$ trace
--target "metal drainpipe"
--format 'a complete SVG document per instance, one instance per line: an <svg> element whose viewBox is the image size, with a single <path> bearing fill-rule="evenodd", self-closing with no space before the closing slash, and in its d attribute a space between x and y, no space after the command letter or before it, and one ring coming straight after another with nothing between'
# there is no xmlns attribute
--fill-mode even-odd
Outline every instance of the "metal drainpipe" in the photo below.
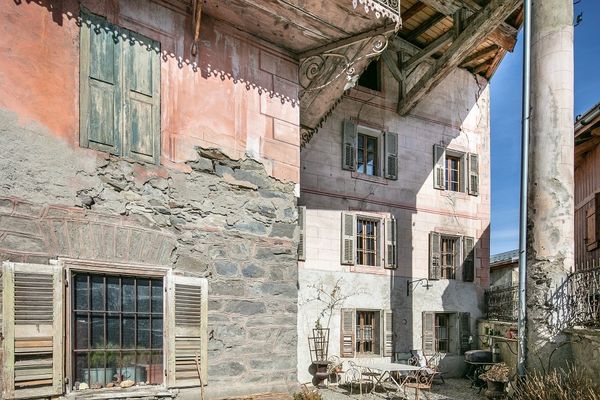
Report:
<svg viewBox="0 0 600 400"><path fill-rule="evenodd" d="M524 30L523 53L523 76L522 99L522 122L521 175L520 180L521 185L520 208L519 235L519 302L518 325L518 348L517 371L520 377L525 377L527 351L526 336L526 319L527 315L526 300L527 256L526 252L527 236L527 211L529 156L530 109L530 72L531 68L530 63L531 27L531 0L524 0Z"/></svg>

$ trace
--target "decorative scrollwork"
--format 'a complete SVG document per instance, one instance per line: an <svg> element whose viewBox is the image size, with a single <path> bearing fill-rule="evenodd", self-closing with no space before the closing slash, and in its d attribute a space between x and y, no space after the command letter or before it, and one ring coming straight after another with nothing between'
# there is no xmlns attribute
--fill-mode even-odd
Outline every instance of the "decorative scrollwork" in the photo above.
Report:
<svg viewBox="0 0 600 400"><path fill-rule="evenodd" d="M400 5L400 0L352 0L353 7L356 9L359 5L362 5L366 13L373 11L377 19L381 18L386 17L396 22L397 26L401 26Z"/></svg>

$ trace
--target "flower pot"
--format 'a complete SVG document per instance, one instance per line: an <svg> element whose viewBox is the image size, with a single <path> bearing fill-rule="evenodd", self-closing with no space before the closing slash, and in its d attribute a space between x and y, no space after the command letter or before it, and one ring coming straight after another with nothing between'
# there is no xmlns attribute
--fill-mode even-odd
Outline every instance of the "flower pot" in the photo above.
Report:
<svg viewBox="0 0 600 400"><path fill-rule="evenodd" d="M115 369L111 367L107 368L92 368L83 370L83 379L89 386L97 384L104 386L108 383L112 382L115 373Z"/></svg>
<svg viewBox="0 0 600 400"><path fill-rule="evenodd" d="M499 382L495 381L487 380L487 389L485 393L485 396L490 399L502 399L506 397L506 393L505 390L506 386L506 382Z"/></svg>

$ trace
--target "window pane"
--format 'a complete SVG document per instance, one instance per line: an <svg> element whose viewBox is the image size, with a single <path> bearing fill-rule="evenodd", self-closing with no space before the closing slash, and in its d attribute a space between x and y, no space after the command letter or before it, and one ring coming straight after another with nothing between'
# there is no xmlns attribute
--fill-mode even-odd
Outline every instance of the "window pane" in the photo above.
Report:
<svg viewBox="0 0 600 400"><path fill-rule="evenodd" d="M157 349L163 349L163 318L153 318L152 321L152 348Z"/></svg>
<svg viewBox="0 0 600 400"><path fill-rule="evenodd" d="M137 279L137 312L150 312L150 286L149 288L150 281L147 279Z"/></svg>
<svg viewBox="0 0 600 400"><path fill-rule="evenodd" d="M128 317L122 316L122 335L123 335L122 339L123 345L122 343L123 348L128 349L133 349L135 346L135 341L136 337L135 330L135 321L134 317Z"/></svg>
<svg viewBox="0 0 600 400"><path fill-rule="evenodd" d="M137 322L137 348L150 348L150 322L149 318L145 317L138 317Z"/></svg>
<svg viewBox="0 0 600 400"><path fill-rule="evenodd" d="M74 300L74 305L75 309L80 310L87 310L89 306L88 303L88 276L86 275L76 274L74 278L75 293Z"/></svg>
<svg viewBox="0 0 600 400"><path fill-rule="evenodd" d="M88 358L88 353L77 353L75 356L75 380L79 382L84 382L89 384Z"/></svg>
<svg viewBox="0 0 600 400"><path fill-rule="evenodd" d="M118 315L107 315L107 348L115 349L116 348L120 348L120 320Z"/></svg>
<svg viewBox="0 0 600 400"><path fill-rule="evenodd" d="M76 349L84 349L88 348L88 329L89 327L88 322L88 318L87 313L83 314L79 313L75 315L75 336L74 340Z"/></svg>
<svg viewBox="0 0 600 400"><path fill-rule="evenodd" d="M122 312L135 312L135 292L134 279L130 278L122 278Z"/></svg>
<svg viewBox="0 0 600 400"><path fill-rule="evenodd" d="M104 316L100 315L94 314L91 319L91 348L105 348L104 335Z"/></svg>
<svg viewBox="0 0 600 400"><path fill-rule="evenodd" d="M91 290L92 310L104 310L104 277L97 275L91 275Z"/></svg>
<svg viewBox="0 0 600 400"><path fill-rule="evenodd" d="M149 367L147 372L149 384L162 384L163 380L163 356L162 352L153 352L151 357L151 363Z"/></svg>
<svg viewBox="0 0 600 400"><path fill-rule="evenodd" d="M151 360L151 353L148 351L144 351L142 352L138 352L137 358L136 377L136 382L147 382L147 370Z"/></svg>
<svg viewBox="0 0 600 400"><path fill-rule="evenodd" d="M112 311L120 311L120 302L121 294L120 296L119 278L115 277L106 277L107 291L107 310Z"/></svg>
<svg viewBox="0 0 600 400"><path fill-rule="evenodd" d="M163 283L160 279L151 281L152 286L151 295L151 307L153 313L162 313L163 309Z"/></svg>

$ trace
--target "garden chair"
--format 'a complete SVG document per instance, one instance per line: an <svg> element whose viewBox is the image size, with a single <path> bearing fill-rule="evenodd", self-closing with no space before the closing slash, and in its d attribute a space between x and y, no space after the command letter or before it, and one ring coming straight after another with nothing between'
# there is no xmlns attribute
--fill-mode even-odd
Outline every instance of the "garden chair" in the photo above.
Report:
<svg viewBox="0 0 600 400"><path fill-rule="evenodd" d="M341 375L345 373L343 369L343 361L337 355L331 355L328 360L327 372L328 376L326 382L326 387L329 387L330 383L333 384L339 385L341 379ZM332 377L335 376L335 382L332 382Z"/></svg>
<svg viewBox="0 0 600 400"><path fill-rule="evenodd" d="M359 389L359 392L362 398L363 390L363 385L367 387L374 384L371 375L363 375L363 368L362 368L351 361L348 362L348 367L346 371L346 382L350 388L350 395L352 395L353 388L358 385Z"/></svg>
<svg viewBox="0 0 600 400"><path fill-rule="evenodd" d="M415 389L415 400L419 400L419 394L421 390L430 390L431 388L433 379L435 375L428 372L427 367L423 367L418 370L410 374L403 385L405 397L406 395L406 388Z"/></svg>
<svg viewBox="0 0 600 400"><path fill-rule="evenodd" d="M411 350L412 357L409 363L414 366L418 366L424 369L424 373L425 372L435 377L439 377L444 385L445 382L443 374L439 369L439 365L442 358L442 354L438 352L435 353L428 358L425 355L421 350Z"/></svg>

